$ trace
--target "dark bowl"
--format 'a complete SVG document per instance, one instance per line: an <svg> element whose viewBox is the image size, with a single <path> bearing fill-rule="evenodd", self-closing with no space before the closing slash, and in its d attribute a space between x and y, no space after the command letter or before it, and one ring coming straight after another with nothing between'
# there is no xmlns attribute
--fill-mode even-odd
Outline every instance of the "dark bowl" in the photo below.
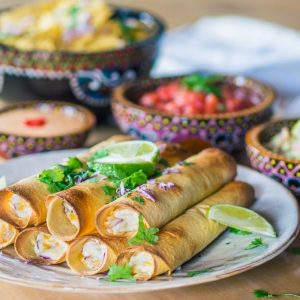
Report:
<svg viewBox="0 0 300 300"><path fill-rule="evenodd" d="M158 53L159 43L165 28L164 24L161 20L149 13L133 9L121 8L116 8L116 16L122 19L133 18L152 24L154 28L154 32L146 39L116 50L96 52L47 51L23 51L13 47L0 44L0 81L3 85L4 76L14 76L26 78L30 81L30 85L40 94L48 98L51 97L59 98L64 96L71 92L75 98L93 107L104 107L109 105L110 101L110 93L112 88L126 81L147 77L153 65Z"/></svg>
<svg viewBox="0 0 300 300"><path fill-rule="evenodd" d="M178 115L174 115L157 110L148 108L137 104L138 100L144 93L154 89L161 85L181 77L173 77L143 80L132 83L122 85L116 88L114 92L112 105L113 113L115 119L122 131L130 134L136 137L153 141L161 140L164 141L177 142L189 138L196 138L205 140L214 146L230 152L243 146L245 133L253 126L266 120L271 116L271 106L274 100L275 95L272 89L268 86L252 79L240 76L233 77L227 76L228 80L233 80L237 85L250 87L254 89L258 89L262 95L262 101L256 106L236 112L230 112L214 114L205 114L192 116Z"/></svg>
<svg viewBox="0 0 300 300"><path fill-rule="evenodd" d="M269 142L272 137L276 134L284 127L291 127L299 119L290 119L286 120L277 120L255 127L248 132L246 136L246 148L248 157L253 168L254 168L283 184L299 197L300 195L300 160L294 160L268 150L264 145Z"/></svg>
<svg viewBox="0 0 300 300"><path fill-rule="evenodd" d="M0 110L0 115L15 109L32 107L43 108L45 109L45 104L49 109L49 113L54 110L62 110L70 115L70 108L74 114L81 114L85 119L85 124L79 131L72 130L71 134L62 134L58 133L50 136L25 136L21 134L11 134L3 132L0 132L0 156L8 158L47 151L82 147L89 133L94 126L96 121L95 115L87 109L79 105L72 104L72 103L52 101L26 101L10 105Z"/></svg>

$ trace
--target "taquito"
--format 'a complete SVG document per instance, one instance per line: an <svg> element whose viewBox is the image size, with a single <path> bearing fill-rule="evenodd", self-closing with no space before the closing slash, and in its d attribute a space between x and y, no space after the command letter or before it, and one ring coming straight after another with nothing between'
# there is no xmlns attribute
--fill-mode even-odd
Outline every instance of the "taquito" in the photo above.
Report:
<svg viewBox="0 0 300 300"><path fill-rule="evenodd" d="M118 255L128 246L127 240L118 240L104 239L97 235L88 235L75 240L69 247L67 252L66 259L68 266L76 273L82 275L92 275L107 271L109 267L115 263Z"/></svg>
<svg viewBox="0 0 300 300"><path fill-rule="evenodd" d="M157 245L146 244L130 247L123 251L117 258L117 264L122 265L129 265L136 279L141 280L148 280L160 274L168 272L169 274L175 269L190 259L206 247L224 231L226 227L207 218L206 213L210 206L217 204L229 204L243 206L250 206L254 198L254 191L252 187L245 183L236 181L228 184L215 193L193 207L163 227L158 234L159 239Z"/></svg>
<svg viewBox="0 0 300 300"><path fill-rule="evenodd" d="M66 254L68 247L68 243L60 240L52 236L47 229L46 225L41 225L43 226L27 228L18 234L14 244L15 250L19 257L26 261L36 264L52 265L61 263L65 261Z"/></svg>
<svg viewBox="0 0 300 300"><path fill-rule="evenodd" d="M98 178L94 178L92 182L86 181L69 189L49 196L47 200L47 206L48 210L47 215L47 226L52 235L65 241L70 241L84 235L90 234L96 231L95 217L98 210L105 205L111 202L111 196L105 194L103 187L111 184L108 180L99 176ZM196 151L198 151L209 146L205 143L198 143L196 146L186 141L182 144L157 143L160 149L160 161L170 165L171 165L186 158ZM159 162L158 167L163 167Z"/></svg>
<svg viewBox="0 0 300 300"><path fill-rule="evenodd" d="M47 184L40 181L37 175L29 177L7 187L0 191L0 218L19 228L25 228L31 226L36 226L45 222L46 218L46 208L45 204L47 197L50 193L49 193ZM84 153L77 157L83 161L84 161L90 156L98 150L110 144L130 139L130 137L120 135L118 136L113 136L107 140L100 143Z"/></svg>
<svg viewBox="0 0 300 300"><path fill-rule="evenodd" d="M138 226L139 213L143 216L146 227L155 227L160 228L181 214L186 210L214 192L233 179L236 175L236 164L234 160L231 156L220 150L213 148L209 148L204 150L198 154L189 158L181 164L178 164L171 168L168 173L157 178L154 182L151 180L146 184L135 189L129 196L120 198L99 210L96 217L96 224L98 233L103 237L120 238L129 238L136 234ZM143 199L144 205L138 202L133 201L134 197L139 197Z"/></svg>
<svg viewBox="0 0 300 300"><path fill-rule="evenodd" d="M10 224L0 219L0 249L2 249L10 245L11 244L13 244L19 231L13 226Z"/></svg>

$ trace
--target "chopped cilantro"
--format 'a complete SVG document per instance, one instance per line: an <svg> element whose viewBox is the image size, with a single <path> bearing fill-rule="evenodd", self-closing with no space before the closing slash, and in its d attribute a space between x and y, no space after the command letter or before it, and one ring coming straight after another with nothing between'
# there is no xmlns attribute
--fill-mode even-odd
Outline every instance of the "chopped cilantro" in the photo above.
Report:
<svg viewBox="0 0 300 300"><path fill-rule="evenodd" d="M117 197L116 193L116 189L113 187L108 185L104 185L103 187L102 185L102 189L105 195L110 196L112 201L114 201Z"/></svg>
<svg viewBox="0 0 300 300"><path fill-rule="evenodd" d="M132 276L131 267L128 265L113 265L109 267L109 271L107 275L107 279L111 281L115 281L119 279L125 279L131 281L135 281L135 279L133 275Z"/></svg>
<svg viewBox="0 0 300 300"><path fill-rule="evenodd" d="M253 292L256 298L278 298L282 297L291 298L300 298L300 295L291 293L273 294L270 293L264 290L258 289L259 290L254 290Z"/></svg>
<svg viewBox="0 0 300 300"><path fill-rule="evenodd" d="M189 277L192 277L200 275L204 273L207 273L212 271L212 268L204 268L204 269L197 271L193 271L187 272L187 276Z"/></svg>
<svg viewBox="0 0 300 300"><path fill-rule="evenodd" d="M231 233L239 235L248 235L252 234L251 232L237 229L235 228L230 228L229 232L230 230L230 234Z"/></svg>
<svg viewBox="0 0 300 300"><path fill-rule="evenodd" d="M69 157L67 162L67 166L71 169L73 170L81 168L83 165L83 163L76 157Z"/></svg>
<svg viewBox="0 0 300 300"><path fill-rule="evenodd" d="M89 161L93 161L98 159L106 157L109 154L107 150L100 150L96 152L89 158Z"/></svg>
<svg viewBox="0 0 300 300"><path fill-rule="evenodd" d="M144 199L140 196L134 196L129 199L132 199L134 201L135 201L141 204L142 205L146 204L145 203Z"/></svg>
<svg viewBox="0 0 300 300"><path fill-rule="evenodd" d="M147 180L148 177L147 176L142 170L139 171L134 173L127 177L123 179L122 180L124 184L124 187L131 190L140 185L144 184Z"/></svg>
<svg viewBox="0 0 300 300"><path fill-rule="evenodd" d="M160 231L159 230L158 228L146 228L144 222L142 215L140 213L139 218L139 222L138 231L135 236L128 241L130 245L140 245L144 243L145 242L147 242L151 244L155 244L158 242L159 238L156 234Z"/></svg>
<svg viewBox="0 0 300 300"><path fill-rule="evenodd" d="M263 242L262 238L255 238L254 240L250 242L250 244L244 249L246 250L250 250L261 246L265 246L267 245Z"/></svg>

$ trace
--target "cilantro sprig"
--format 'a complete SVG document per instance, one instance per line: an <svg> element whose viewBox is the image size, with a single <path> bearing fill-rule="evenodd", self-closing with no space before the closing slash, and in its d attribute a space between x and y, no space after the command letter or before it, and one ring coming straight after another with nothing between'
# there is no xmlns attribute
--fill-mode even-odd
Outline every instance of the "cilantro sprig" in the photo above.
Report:
<svg viewBox="0 0 300 300"><path fill-rule="evenodd" d="M132 276L131 267L128 265L112 265L111 267L110 265L109 271L106 277L109 281L116 281L119 279L125 279L129 281L135 281L135 279L133 275Z"/></svg>
<svg viewBox="0 0 300 300"><path fill-rule="evenodd" d="M198 276L199 275L213 271L212 270L212 268L204 268L204 269L197 271L193 271L187 272L187 276L190 277Z"/></svg>
<svg viewBox="0 0 300 300"><path fill-rule="evenodd" d="M159 238L156 234L159 232L159 229L150 227L151 228L146 228L144 222L142 215L140 213L139 218L139 222L138 231L135 236L130 239L129 239L128 243L131 245L140 245L144 243L145 242L147 242L151 244L155 244L158 242Z"/></svg>
<svg viewBox="0 0 300 300"><path fill-rule="evenodd" d="M182 84L188 89L194 91L202 91L208 94L213 94L217 96L217 97L221 97L222 96L221 89L218 85L224 78L223 76L217 75L211 75L207 76L199 74L195 74L193 75L187 76L182 79Z"/></svg>
<svg viewBox="0 0 300 300"><path fill-rule="evenodd" d="M265 290L257 289L258 290L254 290L253 292L256 298L278 298L282 297L293 298L300 298L300 295L298 294L289 293L273 294L266 291Z"/></svg>
<svg viewBox="0 0 300 300"><path fill-rule="evenodd" d="M146 204L145 203L144 199L140 196L132 196L130 199L139 203L142 205Z"/></svg>
<svg viewBox="0 0 300 300"><path fill-rule="evenodd" d="M102 185L102 189L104 193L104 194L111 197L111 201L114 201L117 197L116 189L113 187L108 185L104 185L103 187Z"/></svg>
<svg viewBox="0 0 300 300"><path fill-rule="evenodd" d="M107 150L100 150L96 152L92 155L91 156L89 159L90 162L92 162L98 159L106 157L109 154Z"/></svg>
<svg viewBox="0 0 300 300"><path fill-rule="evenodd" d="M248 235L252 234L251 232L238 229L234 228L230 228L229 231L231 233L244 236L244 235Z"/></svg>
<svg viewBox="0 0 300 300"><path fill-rule="evenodd" d="M46 169L41 172L38 176L39 180L44 183L48 184L48 191L51 193L55 193L69 188L75 185L80 178L80 181L85 180L91 175L91 171L87 169L83 163L76 157L69 157L65 165L59 164L50 169Z"/></svg>
<svg viewBox="0 0 300 300"><path fill-rule="evenodd" d="M249 250L259 247L263 246L267 246L262 239L263 238L256 238L252 241L251 241L247 247L245 247L245 250Z"/></svg>

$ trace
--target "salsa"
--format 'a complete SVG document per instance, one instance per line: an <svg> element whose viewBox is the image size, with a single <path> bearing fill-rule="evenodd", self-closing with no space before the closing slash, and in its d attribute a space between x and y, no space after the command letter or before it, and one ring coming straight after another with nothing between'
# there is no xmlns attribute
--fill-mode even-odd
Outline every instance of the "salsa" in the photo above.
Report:
<svg viewBox="0 0 300 300"><path fill-rule="evenodd" d="M164 112L181 115L214 114L228 112L235 112L252 107L260 103L262 99L259 91L254 90L249 87L236 85L233 81L223 76L215 75L205 76L197 74L188 76L162 85L153 90L143 94L139 101L140 104L146 107L157 109Z"/></svg>
<svg viewBox="0 0 300 300"><path fill-rule="evenodd" d="M270 141L266 146L267 149L271 151L282 155L288 158L293 159L300 160L300 120L298 120L291 128L287 127L283 127L280 131L280 132L273 136Z"/></svg>

